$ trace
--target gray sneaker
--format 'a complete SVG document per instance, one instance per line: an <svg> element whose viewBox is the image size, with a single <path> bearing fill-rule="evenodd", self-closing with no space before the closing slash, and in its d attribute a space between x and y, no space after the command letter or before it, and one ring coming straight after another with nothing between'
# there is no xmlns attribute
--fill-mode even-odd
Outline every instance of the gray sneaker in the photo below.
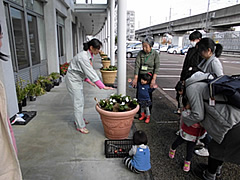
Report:
<svg viewBox="0 0 240 180"><path fill-rule="evenodd" d="M193 151L196 152L194 153L200 156L208 157L209 155L208 149L207 149L203 147L202 149L197 150Z"/></svg>

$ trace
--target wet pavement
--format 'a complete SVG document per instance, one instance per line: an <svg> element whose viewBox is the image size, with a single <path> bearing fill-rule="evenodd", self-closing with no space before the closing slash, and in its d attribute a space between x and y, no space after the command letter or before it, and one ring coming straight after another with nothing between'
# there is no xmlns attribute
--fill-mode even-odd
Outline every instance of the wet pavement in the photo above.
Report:
<svg viewBox="0 0 240 180"><path fill-rule="evenodd" d="M37 101L29 102L27 106L22 110L33 111L37 111L37 116L24 126L13 126L18 148L18 155L24 180L120 180L146 180L150 179L159 180L194 180L196 179L191 172L187 173L183 172L182 167L184 160L186 146L183 144L178 148L174 159L169 159L168 154L169 148L176 137L175 133L178 129L179 123L179 117L172 112L176 109L176 101L169 96L160 89L153 91L153 106L150 124L146 124L142 121L135 119L129 138L131 138L134 130L144 130L148 136L151 153L152 170L143 174L135 174L127 170L122 163L120 158L105 158L104 151L104 141L108 138L105 138L102 124L99 116L95 109L96 102L92 99L96 97L99 99L108 97L112 93L116 93L116 89L110 91L100 90L85 83L84 87L85 99L85 106L84 110L85 118L91 123L86 127L90 130L90 134L86 135L80 133L75 129L72 112L73 108L64 83L63 82L60 86L56 87L46 94L37 98ZM240 180L240 168L236 165L225 163L223 167L222 180ZM194 155L192 161L192 168L196 167L196 164L200 162L207 163L207 158L201 157ZM127 86L127 94L135 97L136 90ZM127 78L133 78L133 69L128 65Z"/></svg>
<svg viewBox="0 0 240 180"><path fill-rule="evenodd" d="M136 129L145 131L147 134L149 142L148 144L150 148L151 152L152 176L154 180L193 180L197 179L191 171L187 173L182 170L185 154L186 156L186 145L185 143L181 145L177 148L176 154L174 159L170 159L168 156L169 149L171 145L177 137L175 133L179 128L179 116L174 114L173 111L176 110L176 101L169 96L160 89L156 89L153 93L153 106L150 124L146 124L142 121L135 119L134 122ZM240 180L240 166L233 164L228 163L224 163L222 170L222 174L220 179L225 180ZM194 154L192 160L191 169L195 168L198 163L207 163L207 157L200 157ZM136 89L132 88L127 88L127 94L135 97ZM128 65L128 73L127 78L133 78L133 67Z"/></svg>

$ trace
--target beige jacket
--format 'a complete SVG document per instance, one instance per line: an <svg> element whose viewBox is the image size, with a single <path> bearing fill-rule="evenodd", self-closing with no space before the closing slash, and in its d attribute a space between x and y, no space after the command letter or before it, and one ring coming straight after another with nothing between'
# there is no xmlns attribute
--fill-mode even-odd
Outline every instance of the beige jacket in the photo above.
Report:
<svg viewBox="0 0 240 180"><path fill-rule="evenodd" d="M22 180L22 176L19 163L16 152L15 151L12 140L8 123L6 99L4 86L3 85L1 81L0 82L0 180Z"/></svg>

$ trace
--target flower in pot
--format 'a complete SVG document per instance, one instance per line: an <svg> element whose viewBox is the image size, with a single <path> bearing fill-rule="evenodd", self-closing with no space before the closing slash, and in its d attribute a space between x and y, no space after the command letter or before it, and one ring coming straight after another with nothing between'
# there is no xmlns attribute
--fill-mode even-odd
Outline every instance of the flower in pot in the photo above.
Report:
<svg viewBox="0 0 240 180"><path fill-rule="evenodd" d="M66 62L66 63L60 65L60 73L62 76L66 75L69 65L70 64Z"/></svg>
<svg viewBox="0 0 240 180"><path fill-rule="evenodd" d="M59 86L60 82L60 73L54 72L53 72L49 75L53 80L54 87L55 86Z"/></svg>
<svg viewBox="0 0 240 180"><path fill-rule="evenodd" d="M111 65L107 68L103 68L100 70L102 74L103 83L108 85L112 85L114 84L117 73L117 67L115 66L111 66Z"/></svg>
<svg viewBox="0 0 240 180"><path fill-rule="evenodd" d="M105 134L107 138L112 139L126 139L128 136L130 132L133 120L135 115L138 111L139 110L139 106L137 102L137 99L135 97L134 99L129 96L117 95L116 94L109 96L111 97L107 99L103 99L98 102L96 106L96 109L100 115L103 125Z"/></svg>

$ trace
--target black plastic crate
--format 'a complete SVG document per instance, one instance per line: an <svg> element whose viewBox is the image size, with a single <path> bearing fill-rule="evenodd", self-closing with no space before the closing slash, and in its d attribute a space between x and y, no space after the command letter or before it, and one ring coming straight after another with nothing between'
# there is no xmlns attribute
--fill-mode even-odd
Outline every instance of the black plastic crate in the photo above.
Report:
<svg viewBox="0 0 240 180"><path fill-rule="evenodd" d="M129 155L129 152L132 147L133 143L133 140L131 139L127 139L123 140L105 140L105 154L106 158L121 158L125 157Z"/></svg>

